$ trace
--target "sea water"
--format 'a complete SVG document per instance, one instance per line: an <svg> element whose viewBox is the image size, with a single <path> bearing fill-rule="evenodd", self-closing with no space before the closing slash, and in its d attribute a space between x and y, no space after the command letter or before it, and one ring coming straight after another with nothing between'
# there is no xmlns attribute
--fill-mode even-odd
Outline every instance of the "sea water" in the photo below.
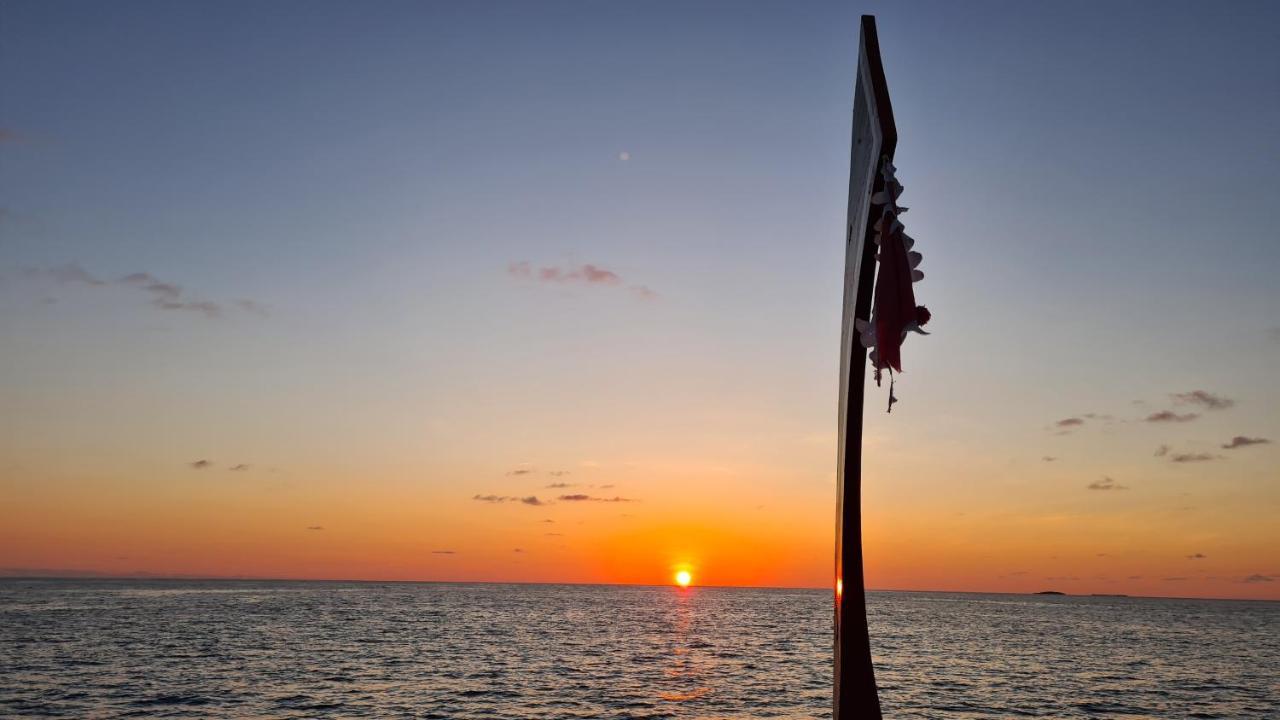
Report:
<svg viewBox="0 0 1280 720"><path fill-rule="evenodd" d="M200 581L0 580L0 716L256 718L401 717L440 718L830 718L832 593L812 590L536 585ZM1119 718L1280 718L1280 603L1231 601L890 592L872 592L868 600L876 672L886 718L1114 717Z"/></svg>

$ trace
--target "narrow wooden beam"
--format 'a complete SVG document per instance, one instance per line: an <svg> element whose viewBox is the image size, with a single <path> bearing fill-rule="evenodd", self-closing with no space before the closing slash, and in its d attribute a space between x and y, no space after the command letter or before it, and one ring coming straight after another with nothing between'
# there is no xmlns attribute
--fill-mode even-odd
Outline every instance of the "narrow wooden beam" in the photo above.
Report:
<svg viewBox="0 0 1280 720"><path fill-rule="evenodd" d="M862 15L853 115L850 180L846 232L846 262L842 327L837 482L833 720L878 720L882 717L871 654L866 612L862 549L861 506L861 471L864 391L867 350L860 345L853 321L870 317L875 269L875 245L870 236L880 211L868 201L882 183L879 172L883 158L892 159L898 140L882 66L874 17Z"/></svg>

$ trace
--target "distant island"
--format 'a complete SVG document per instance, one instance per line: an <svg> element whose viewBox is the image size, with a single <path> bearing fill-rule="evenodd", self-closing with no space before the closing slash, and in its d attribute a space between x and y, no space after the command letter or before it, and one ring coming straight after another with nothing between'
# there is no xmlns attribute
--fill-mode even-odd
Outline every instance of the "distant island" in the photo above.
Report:
<svg viewBox="0 0 1280 720"><path fill-rule="evenodd" d="M1039 591L1033 594L1040 595L1049 595L1062 596L1067 594L1059 591L1046 590L1048 591Z"/></svg>

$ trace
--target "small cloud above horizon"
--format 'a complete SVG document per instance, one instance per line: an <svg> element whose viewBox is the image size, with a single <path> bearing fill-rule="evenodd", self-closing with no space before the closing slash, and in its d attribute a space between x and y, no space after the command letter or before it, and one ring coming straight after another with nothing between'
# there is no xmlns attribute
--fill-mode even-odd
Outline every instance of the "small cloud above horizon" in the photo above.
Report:
<svg viewBox="0 0 1280 720"><path fill-rule="evenodd" d="M1189 463L1206 462L1221 459L1221 456L1214 455L1207 453L1176 453L1170 456L1170 461L1174 463Z"/></svg>
<svg viewBox="0 0 1280 720"><path fill-rule="evenodd" d="M193 469L200 470L210 467L212 465L212 461L205 459L198 459L200 460L193 461L187 464Z"/></svg>
<svg viewBox="0 0 1280 720"><path fill-rule="evenodd" d="M241 463L235 465L228 468L228 471L233 472L244 472L248 471L252 467L248 464Z"/></svg>
<svg viewBox="0 0 1280 720"><path fill-rule="evenodd" d="M625 498L616 496L611 498L600 497L596 497L584 494L568 494L558 496L558 500L569 502L591 502L622 503L637 502L637 500L629 498Z"/></svg>
<svg viewBox="0 0 1280 720"><path fill-rule="evenodd" d="M430 554L437 555L453 555L458 554L453 550L432 550Z"/></svg>
<svg viewBox="0 0 1280 720"><path fill-rule="evenodd" d="M316 525L314 526L308 526L305 530L312 531L323 531L325 528L322 526Z"/></svg>
<svg viewBox="0 0 1280 720"><path fill-rule="evenodd" d="M502 496L491 494L484 495L478 494L472 497L473 500L493 504L500 504L510 502L517 502L521 504L532 506L542 506L548 504L541 500L536 496Z"/></svg>
<svg viewBox="0 0 1280 720"><path fill-rule="evenodd" d="M1229 450L1256 445L1265 444L1270 444L1272 441L1266 438L1242 436L1238 435L1232 438L1228 443L1220 445L1221 448Z"/></svg>
<svg viewBox="0 0 1280 720"><path fill-rule="evenodd" d="M1175 404L1183 405L1188 404L1197 405L1210 410L1220 410L1229 408L1235 405L1235 400L1201 390L1195 390L1189 392L1170 394Z"/></svg>
<svg viewBox="0 0 1280 720"><path fill-rule="evenodd" d="M1198 552L1193 554L1185 556L1187 559L1196 560L1203 559L1207 559L1207 556Z"/></svg>
<svg viewBox="0 0 1280 720"><path fill-rule="evenodd" d="M1122 490L1127 490L1129 487L1116 483L1111 477L1105 477L1101 480L1095 481L1086 486L1089 490L1103 491Z"/></svg>
<svg viewBox="0 0 1280 720"><path fill-rule="evenodd" d="M1179 414L1169 410L1165 410L1148 415L1144 420L1145 422L1156 423L1165 423L1170 422L1181 423L1193 421L1200 416L1196 413L1191 413Z"/></svg>

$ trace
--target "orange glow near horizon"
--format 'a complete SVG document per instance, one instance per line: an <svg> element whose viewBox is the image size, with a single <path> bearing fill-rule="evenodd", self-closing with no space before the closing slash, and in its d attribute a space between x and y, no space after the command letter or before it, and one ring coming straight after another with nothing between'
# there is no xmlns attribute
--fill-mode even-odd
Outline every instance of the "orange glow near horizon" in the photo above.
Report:
<svg viewBox="0 0 1280 720"><path fill-rule="evenodd" d="M676 584L682 588L687 588L692 581L691 573L687 570L680 570L675 573L674 580Z"/></svg>

